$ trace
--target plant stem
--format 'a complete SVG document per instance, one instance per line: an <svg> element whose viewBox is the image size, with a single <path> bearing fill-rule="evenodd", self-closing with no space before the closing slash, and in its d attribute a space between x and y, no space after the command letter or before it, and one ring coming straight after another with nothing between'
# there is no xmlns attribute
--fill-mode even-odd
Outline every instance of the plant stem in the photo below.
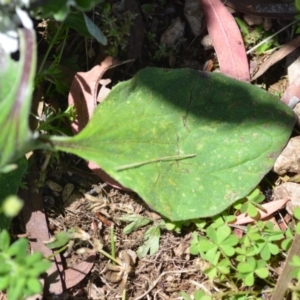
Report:
<svg viewBox="0 0 300 300"><path fill-rule="evenodd" d="M110 231L111 248L111 254L114 259L116 259L115 247L114 234L114 228L115 227L111 226ZM114 264L115 264L114 260L113 263Z"/></svg>
<svg viewBox="0 0 300 300"><path fill-rule="evenodd" d="M284 27L279 30L275 33L265 39L252 48L247 51L246 53L249 54L255 50L260 46L268 41L277 35L281 32L285 30L289 27L298 22L300 21L298 20L294 20L294 21L290 23Z"/></svg>
<svg viewBox="0 0 300 300"><path fill-rule="evenodd" d="M103 254L105 256L110 259L114 262L119 265L119 264L118 260L113 257L108 253L103 250L100 250L99 253Z"/></svg>
<svg viewBox="0 0 300 300"><path fill-rule="evenodd" d="M59 27L55 34L54 38L50 41L49 46L47 50L45 55L44 56L41 64L38 71L38 74L41 73L44 67L46 61L49 55L49 54L56 42L56 40L58 37L62 29L64 24L62 22Z"/></svg>

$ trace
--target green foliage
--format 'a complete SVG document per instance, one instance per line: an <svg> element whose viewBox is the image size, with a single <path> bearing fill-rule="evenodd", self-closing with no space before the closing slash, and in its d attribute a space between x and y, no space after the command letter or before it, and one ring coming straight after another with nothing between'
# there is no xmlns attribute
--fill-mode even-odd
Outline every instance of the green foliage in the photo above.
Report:
<svg viewBox="0 0 300 300"><path fill-rule="evenodd" d="M256 45L257 44L270 36L270 34L263 29L263 25L257 25L253 28L248 29L248 27L245 22L241 19L237 17L235 19L240 29L244 39L246 46ZM265 42L257 48L256 49L256 53L259 55L263 54L263 53L272 48L279 46L277 38L277 36L275 36Z"/></svg>
<svg viewBox="0 0 300 300"><path fill-rule="evenodd" d="M129 234L134 231L135 231L144 226L150 223L151 221L150 219L140 215L132 214L127 214L129 215L124 215L120 217L120 220L124 222L130 222L130 224L126 226L123 230L124 235L125 234Z"/></svg>
<svg viewBox="0 0 300 300"><path fill-rule="evenodd" d="M42 286L38 279L39 275L45 272L50 267L50 262L44 260L41 253L36 252L30 255L27 254L28 245L28 241L22 238L10 245L10 238L8 233L6 230L2 230L0 234L0 291L6 291L8 300L18 300L24 297L26 297L42 292Z"/></svg>
<svg viewBox="0 0 300 300"><path fill-rule="evenodd" d="M158 222L160 223L155 222L148 228L144 234L143 240L143 244L139 247L136 253L140 258L144 257L148 254L153 255L158 252L159 246L159 242L162 228L165 228L165 221ZM125 227L123 231L125 234L129 234L134 231L135 231L148 224L153 220L139 215L131 214L133 215L123 215L119 220L126 222L130 222L130 224Z"/></svg>
<svg viewBox="0 0 300 300"><path fill-rule="evenodd" d="M185 300L193 300L191 299L198 300L212 300L212 297L209 296L204 293L203 291L199 290L197 291L195 291L193 295L193 298L192 298L187 294L185 292L181 292L180 294L183 298Z"/></svg>
<svg viewBox="0 0 300 300"><path fill-rule="evenodd" d="M260 205L258 204L261 203L265 198L265 197L260 191L257 187L246 197L245 198L238 201L234 204L234 208L238 210L242 213L246 213L252 218L259 218L260 214L259 215L259 210L263 210L265 213L265 209Z"/></svg>
<svg viewBox="0 0 300 300"><path fill-rule="evenodd" d="M17 203L21 203L18 200L14 199L16 195L20 185L23 176L27 168L27 160L23 157L17 161L15 165L10 166L16 168L8 173L0 173L0 228L0 232L4 229L9 229L11 218L16 215L19 211L20 207Z"/></svg>
<svg viewBox="0 0 300 300"><path fill-rule="evenodd" d="M143 239L143 243L138 249L136 253L141 258L145 256L149 253L149 255L153 255L158 252L159 246L159 242L161 231L161 224L154 224L154 225L148 228L144 235Z"/></svg>
<svg viewBox="0 0 300 300"><path fill-rule="evenodd" d="M242 238L238 239L229 226L220 222L220 218L216 218L216 222L213 221L209 226L209 219L205 227L201 226L201 232L205 233L205 236L200 235L196 232L193 232L190 248L190 253L194 255L200 254L201 258L208 262L209 266L204 272L210 280L216 281L220 283L227 281L231 282L232 288L231 296L235 295L235 290L240 290L242 286L254 287L257 278L265 280L272 281L269 272L269 266L274 263L274 258L280 251L286 251L286 249L280 249L277 242L281 241L285 246L287 243L283 243L286 239L290 242L290 230L284 235L281 230L274 229L274 225L270 222L264 222L260 221L252 225L248 225L243 234ZM292 262L296 266L300 260L296 258ZM297 272L294 275L299 276Z"/></svg>
<svg viewBox="0 0 300 300"><path fill-rule="evenodd" d="M88 11L92 9L96 4L102 1L103 0L77 0L73 1L65 0L55 0L53 1L48 1L44 2L36 8L36 10L39 14L40 17L45 19L52 18L52 16L55 20L60 21L64 21L71 11L71 8L75 8L80 11Z"/></svg>
<svg viewBox="0 0 300 300"><path fill-rule="evenodd" d="M245 197L269 170L288 139L295 121L292 111L276 98L248 84L242 83L218 74L208 74L186 69L172 70L149 68L142 71L130 81L119 84L114 88L106 100L96 111L90 123L80 134L73 138L39 136L38 132L32 133L27 126L34 83L51 82L59 93L66 94L69 87L61 83L63 76L59 67L69 28L73 27L87 37L94 37L101 43L106 44L106 38L91 20L81 12L91 8L97 1L76 0L72 2L56 0L45 4L41 9L41 17L53 17L57 20L65 20L70 11L74 11L66 21L69 25L61 25L53 30L54 34L38 71L38 76L35 82L36 52L35 32L25 10L21 22L25 28L13 23L16 7L0 5L0 22L4 21L11 25L16 36L11 39L13 46L6 48L0 42L0 128L0 168L2 172L12 170L17 159L33 149L55 149L77 154L83 158L94 161L103 167L111 175L123 184L138 192L154 209L175 222L154 222L145 232L143 245L137 251L139 257L158 252L160 236L162 228L175 229L178 233L183 226L190 225L189 219L215 215L224 210L237 200ZM210 223L198 220L191 221L205 236L194 234L190 252L199 255L211 265L205 272L209 278L242 286L252 286L257 278L265 279L268 275L267 263L281 251L278 242L284 238L283 234L273 228L272 224L259 222L254 226L249 225L243 238L239 241L226 222L235 217L225 215L214 217ZM7 292L8 299L17 299L41 292L41 287L38 278L49 266L40 253L27 255L28 240L20 239L11 245L6 222L0 229L0 289ZM117 56L119 48L126 47L125 41L135 16L129 13L122 20L113 17L111 5L104 3L101 17L105 28L104 32L112 45L111 54ZM73 239L91 239L78 229L72 229L65 233L60 233L47 245L52 249L63 247ZM254 191L240 206L240 210L254 216L260 208L261 196ZM40 125L39 131L56 132L51 123L74 113L69 111L55 115L48 114L45 122ZM123 219L131 223L124 229L128 233L150 223L150 219L134 216ZM5 175L12 186L14 194L24 170L19 166L16 174ZM54 56L49 67L45 67L52 49L58 43L62 43L60 53ZM5 201L2 210L11 217L19 208ZM10 55L18 43L18 35L20 39L20 58L14 61ZM195 299L211 299L199 291L194 294ZM167 55L168 50L161 48L160 56ZM288 241L282 246L287 249L291 240L289 232ZM293 258L293 263L299 267L299 258ZM0 26L7 38L8 29ZM104 253L100 244L98 252ZM132 161L132 152L136 158ZM5 197L0 195L1 202ZM117 115L117 119L111 117Z"/></svg>
<svg viewBox="0 0 300 300"><path fill-rule="evenodd" d="M109 2L104 2L101 7L100 16L100 23L101 28L108 40L107 44L108 44L106 51L107 54L113 57L119 57L127 50L128 42L127 42L133 22L136 16L129 11L125 12L121 14L114 14L112 7Z"/></svg>
<svg viewBox="0 0 300 300"><path fill-rule="evenodd" d="M237 278L242 279L245 286L252 286L254 285L255 275L263 279L267 278L269 276L269 272L267 267L266 266L266 262L263 260L257 260L253 257L248 257L245 262L240 262L237 266L237 272L238 270Z"/></svg>
<svg viewBox="0 0 300 300"><path fill-rule="evenodd" d="M238 200L248 195L273 165L276 158L290 136L295 120L292 110L277 98L256 87L216 73L202 73L189 69L177 69L167 70L156 68L146 68L137 73L131 80L120 83L113 88L103 103L95 111L88 125L76 137L50 137L51 141L56 149L72 153L98 164L111 176L123 185L135 191L155 210L172 221L179 221L216 215ZM117 119L112 117L118 115Z"/></svg>
<svg viewBox="0 0 300 300"><path fill-rule="evenodd" d="M107 39L105 35L102 32L87 15L82 12L73 12L69 14L64 23L68 25L84 36L89 38L93 38L97 40L100 44L105 45L107 45Z"/></svg>

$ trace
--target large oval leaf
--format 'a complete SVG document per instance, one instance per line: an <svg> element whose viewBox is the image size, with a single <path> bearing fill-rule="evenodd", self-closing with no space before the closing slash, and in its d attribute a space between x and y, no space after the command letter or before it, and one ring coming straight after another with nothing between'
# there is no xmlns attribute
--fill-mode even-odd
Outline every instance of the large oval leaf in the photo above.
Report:
<svg viewBox="0 0 300 300"><path fill-rule="evenodd" d="M293 127L295 120L292 110L275 97L256 87L219 74L211 74L188 69L169 70L156 68L146 68L138 73L133 79L115 86L106 99L96 110L91 120L84 130L73 138L55 137L51 139L58 149L71 152L98 164L110 175L116 179L123 185L137 192L147 203L150 207L172 220L182 220L215 215L225 209L237 200L247 195L271 168L276 158L286 143Z"/></svg>

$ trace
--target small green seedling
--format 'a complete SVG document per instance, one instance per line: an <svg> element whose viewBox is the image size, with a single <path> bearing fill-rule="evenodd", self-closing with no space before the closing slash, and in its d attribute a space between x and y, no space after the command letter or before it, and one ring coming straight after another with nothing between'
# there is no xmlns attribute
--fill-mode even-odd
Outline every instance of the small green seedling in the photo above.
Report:
<svg viewBox="0 0 300 300"><path fill-rule="evenodd" d="M257 187L249 195L243 199L239 200L234 206L234 208L238 210L242 213L247 213L250 217L255 219L260 217L259 216L259 210L266 212L266 211L260 204L265 198L265 197L260 191Z"/></svg>
<svg viewBox="0 0 300 300"><path fill-rule="evenodd" d="M10 245L10 237L7 231L3 230L0 234L0 291L6 291L7 299L14 300L18 300L42 292L42 286L38 278L43 273L50 267L50 262L44 260L42 254L38 252L28 255L27 251L28 247L28 242L26 239L22 238Z"/></svg>
<svg viewBox="0 0 300 300"><path fill-rule="evenodd" d="M300 283L300 258L298 255L294 255L292 258L292 260L290 263L290 265L294 267L292 274L293 278L296 278ZM293 212L295 218L299 221L300 219L300 207L296 207ZM296 234L300 235L300 222L298 222L296 226Z"/></svg>
<svg viewBox="0 0 300 300"><path fill-rule="evenodd" d="M207 237L200 236L197 243L196 241L196 237L197 236L193 235L194 238L192 242L191 251L192 254L202 251L205 253L212 250L217 252L217 250L221 252L226 256L230 257L235 254L235 250L234 246L238 245L238 237L231 232L231 228L227 225L223 224L215 230L211 225L206 230Z"/></svg>
<svg viewBox="0 0 300 300"><path fill-rule="evenodd" d="M125 234L129 234L132 232L137 230L146 225L150 223L152 221L148 218L144 217L140 215L132 214L127 214L120 217L120 220L124 222L131 222L123 229L123 233Z"/></svg>
<svg viewBox="0 0 300 300"><path fill-rule="evenodd" d="M143 243L138 249L136 253L140 258L144 257L148 254L153 255L158 252L159 246L159 242L162 228L165 228L165 220L160 222L153 222L152 226L147 229L144 235ZM124 234L129 234L134 231L150 223L152 220L148 218L143 217L139 215L124 215L119 219L126 222L132 222L123 229Z"/></svg>
<svg viewBox="0 0 300 300"><path fill-rule="evenodd" d="M267 267L266 266L266 262L262 260L257 260L253 257L249 257L245 262L240 262L237 266L237 272L238 270L237 278L242 280L246 287L247 286L252 286L254 285L255 275L263 279L267 278L269 276L269 272Z"/></svg>

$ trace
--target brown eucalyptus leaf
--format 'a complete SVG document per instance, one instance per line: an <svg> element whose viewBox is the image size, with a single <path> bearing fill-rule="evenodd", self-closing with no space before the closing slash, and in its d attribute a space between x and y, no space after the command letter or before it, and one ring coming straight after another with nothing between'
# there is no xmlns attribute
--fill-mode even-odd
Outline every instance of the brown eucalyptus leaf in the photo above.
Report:
<svg viewBox="0 0 300 300"><path fill-rule="evenodd" d="M216 52L221 71L223 74L242 81L250 81L249 68L246 54L242 36L240 31L232 15L220 0L201 0L204 14L207 24L207 28Z"/></svg>
<svg viewBox="0 0 300 300"><path fill-rule="evenodd" d="M272 54L260 67L258 71L251 79L251 81L255 80L265 73L269 68L282 59L288 55L300 46L300 36L297 36L297 37L288 43L284 45L277 51Z"/></svg>

